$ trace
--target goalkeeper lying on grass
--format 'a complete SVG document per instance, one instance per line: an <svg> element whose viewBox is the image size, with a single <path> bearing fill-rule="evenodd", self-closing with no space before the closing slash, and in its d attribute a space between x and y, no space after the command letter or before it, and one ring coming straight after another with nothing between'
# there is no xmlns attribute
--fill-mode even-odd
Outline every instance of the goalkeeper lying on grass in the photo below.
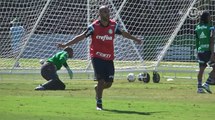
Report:
<svg viewBox="0 0 215 120"><path fill-rule="evenodd" d="M67 46L64 50L57 53L52 57L47 60L42 66L41 69L41 73L42 77L48 81L49 82L45 82L47 83L42 84L35 88L35 90L64 90L66 86L65 85L59 78L57 74L57 70L60 70L63 65L67 70L71 80L73 76L73 73L71 69L69 67L66 61L67 61L68 58L72 58L73 56L73 49L68 47Z"/></svg>

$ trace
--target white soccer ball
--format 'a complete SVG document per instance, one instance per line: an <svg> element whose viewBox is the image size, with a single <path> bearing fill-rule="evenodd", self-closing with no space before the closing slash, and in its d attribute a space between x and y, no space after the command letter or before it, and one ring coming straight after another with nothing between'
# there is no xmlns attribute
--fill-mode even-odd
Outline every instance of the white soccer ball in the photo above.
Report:
<svg viewBox="0 0 215 120"><path fill-rule="evenodd" d="M129 73L127 77L127 80L130 82L134 82L136 78L134 74L135 73Z"/></svg>
<svg viewBox="0 0 215 120"><path fill-rule="evenodd" d="M144 79L144 74L143 73L139 73L138 78L139 81L143 81Z"/></svg>
<svg viewBox="0 0 215 120"><path fill-rule="evenodd" d="M40 59L39 63L42 65L45 63L45 59Z"/></svg>

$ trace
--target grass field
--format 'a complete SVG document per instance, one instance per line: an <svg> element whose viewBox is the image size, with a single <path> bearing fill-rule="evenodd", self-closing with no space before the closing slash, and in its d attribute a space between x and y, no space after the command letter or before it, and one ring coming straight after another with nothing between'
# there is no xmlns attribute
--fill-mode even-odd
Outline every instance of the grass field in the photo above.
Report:
<svg viewBox="0 0 215 120"><path fill-rule="evenodd" d="M174 81L166 81L166 79L162 78L160 83L158 84L151 83L145 84L139 81L136 81L132 83L127 82L127 80L116 80L111 88L104 91L103 103L105 108L102 112L95 109L94 89L95 81L87 80L64 80L64 81L68 88L64 91L34 91L34 88L39 84L45 82L35 75L35 80L27 80L21 78L17 80L0 80L0 120L214 120L215 114L214 115L215 105L215 94L196 94L196 81L192 80L174 79ZM211 90L215 92L215 87L211 86ZM14 77L18 77L15 74Z"/></svg>

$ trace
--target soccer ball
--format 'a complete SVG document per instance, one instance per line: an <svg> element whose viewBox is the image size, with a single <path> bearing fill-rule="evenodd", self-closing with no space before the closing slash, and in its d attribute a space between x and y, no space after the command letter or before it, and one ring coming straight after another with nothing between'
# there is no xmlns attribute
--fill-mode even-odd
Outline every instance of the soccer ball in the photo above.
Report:
<svg viewBox="0 0 215 120"><path fill-rule="evenodd" d="M130 82L134 82L136 78L134 74L135 73L129 73L127 77L127 80Z"/></svg>
<svg viewBox="0 0 215 120"><path fill-rule="evenodd" d="M42 65L45 63L45 59L40 59L39 63Z"/></svg>
<svg viewBox="0 0 215 120"><path fill-rule="evenodd" d="M139 73L138 78L139 81L143 81L144 79L144 74L143 73Z"/></svg>

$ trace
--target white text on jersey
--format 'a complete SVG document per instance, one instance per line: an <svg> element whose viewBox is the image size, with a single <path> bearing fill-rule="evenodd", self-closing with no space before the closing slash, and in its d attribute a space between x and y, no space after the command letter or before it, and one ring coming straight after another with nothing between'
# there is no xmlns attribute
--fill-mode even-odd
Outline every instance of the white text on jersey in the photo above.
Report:
<svg viewBox="0 0 215 120"><path fill-rule="evenodd" d="M105 35L103 36L97 35L96 38L97 39L104 41L107 40L112 40L112 36Z"/></svg>
<svg viewBox="0 0 215 120"><path fill-rule="evenodd" d="M110 58L111 56L111 54L107 54L100 52L96 52L96 55L100 56L104 58Z"/></svg>

